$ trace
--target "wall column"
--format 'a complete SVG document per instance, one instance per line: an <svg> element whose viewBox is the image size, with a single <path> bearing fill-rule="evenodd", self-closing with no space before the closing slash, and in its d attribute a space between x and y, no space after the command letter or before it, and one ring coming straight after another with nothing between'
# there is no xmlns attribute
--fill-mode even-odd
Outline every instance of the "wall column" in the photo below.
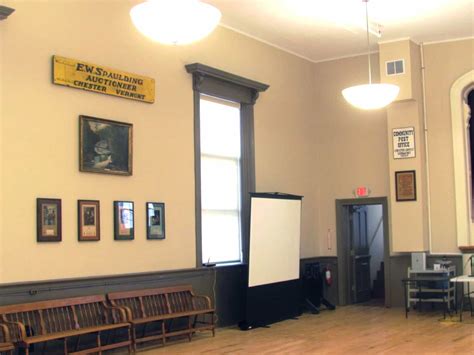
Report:
<svg viewBox="0 0 474 355"><path fill-rule="evenodd" d="M387 108L387 128L389 163L390 189L390 212L392 231L391 252L406 252L429 251L428 186L427 172L426 165L423 107L421 60L420 47L408 39L403 41L380 44L380 66L381 82L396 84L400 87L400 93L396 101ZM407 128L413 126L415 137L415 156L410 158L394 159L393 130L397 128ZM396 188L395 173L399 171L415 171L416 181L416 201L396 201ZM395 75L387 75L386 66L386 61L397 61L402 59L404 63L404 73Z"/></svg>

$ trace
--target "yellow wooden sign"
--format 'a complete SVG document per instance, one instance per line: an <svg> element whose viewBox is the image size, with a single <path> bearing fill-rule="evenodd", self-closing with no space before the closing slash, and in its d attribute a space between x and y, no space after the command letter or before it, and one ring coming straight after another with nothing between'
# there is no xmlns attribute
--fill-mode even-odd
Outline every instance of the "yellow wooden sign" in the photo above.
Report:
<svg viewBox="0 0 474 355"><path fill-rule="evenodd" d="M155 96L155 81L154 79L109 68L73 59L66 58L58 56L53 56L53 80L54 84L62 85L75 88L101 93L144 102L153 103Z"/></svg>

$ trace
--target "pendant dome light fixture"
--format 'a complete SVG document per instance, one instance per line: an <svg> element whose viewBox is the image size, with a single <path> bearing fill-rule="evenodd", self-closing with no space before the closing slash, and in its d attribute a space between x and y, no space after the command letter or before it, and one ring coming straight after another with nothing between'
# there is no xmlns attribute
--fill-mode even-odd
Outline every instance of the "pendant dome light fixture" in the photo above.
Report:
<svg viewBox="0 0 474 355"><path fill-rule="evenodd" d="M211 33L219 23L221 18L221 12L216 8L210 5L197 0L149 0L133 7L130 12L131 19L136 28L144 35L152 40L163 44L174 45L185 45L199 40L205 37Z"/></svg>
<svg viewBox="0 0 474 355"><path fill-rule="evenodd" d="M347 88L342 90L342 94L346 101L347 101L352 105L358 108L367 110L378 109L385 107L395 100L398 95L400 88L396 85L379 83L381 84L372 84L371 69L370 47L369 32L368 7L368 0L361 0L365 2L366 12L366 21L367 43L368 68L369 80L369 84L359 85Z"/></svg>

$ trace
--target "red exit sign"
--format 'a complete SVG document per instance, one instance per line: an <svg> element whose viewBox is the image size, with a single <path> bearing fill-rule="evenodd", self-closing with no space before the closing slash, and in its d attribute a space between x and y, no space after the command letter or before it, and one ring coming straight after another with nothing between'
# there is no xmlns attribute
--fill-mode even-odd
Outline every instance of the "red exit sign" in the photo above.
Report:
<svg viewBox="0 0 474 355"><path fill-rule="evenodd" d="M363 186L362 186L355 188L355 193L356 197L368 197L370 193L370 191L367 187Z"/></svg>

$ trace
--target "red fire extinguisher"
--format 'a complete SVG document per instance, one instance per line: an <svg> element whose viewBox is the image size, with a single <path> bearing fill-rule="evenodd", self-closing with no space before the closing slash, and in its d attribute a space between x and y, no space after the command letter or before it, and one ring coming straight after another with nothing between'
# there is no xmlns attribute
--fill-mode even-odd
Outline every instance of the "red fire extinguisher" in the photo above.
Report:
<svg viewBox="0 0 474 355"><path fill-rule="evenodd" d="M333 281L332 278L332 273L329 267L330 266L326 266L324 270L324 279L327 286L331 286Z"/></svg>

